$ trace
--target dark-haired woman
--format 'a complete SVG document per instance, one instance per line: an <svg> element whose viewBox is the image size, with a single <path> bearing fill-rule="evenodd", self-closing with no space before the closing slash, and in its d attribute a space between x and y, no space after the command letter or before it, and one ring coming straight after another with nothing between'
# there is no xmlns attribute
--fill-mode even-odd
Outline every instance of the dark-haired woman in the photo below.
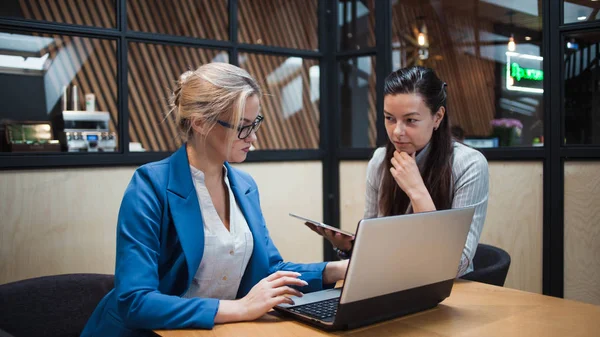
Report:
<svg viewBox="0 0 600 337"><path fill-rule="evenodd" d="M475 206L475 212L458 269L457 276L461 276L473 270L472 261L479 241L486 215L488 196L488 168L486 159L481 153L452 139L450 122L447 109L447 85L439 79L432 69L420 67L410 67L397 70L389 75L385 81L384 98L384 110L385 126L389 141L386 146L376 150L367 167L366 198L364 218L369 218L431 211L470 206ZM352 239L326 230L314 229L332 242L341 258L350 256L352 247Z"/></svg>

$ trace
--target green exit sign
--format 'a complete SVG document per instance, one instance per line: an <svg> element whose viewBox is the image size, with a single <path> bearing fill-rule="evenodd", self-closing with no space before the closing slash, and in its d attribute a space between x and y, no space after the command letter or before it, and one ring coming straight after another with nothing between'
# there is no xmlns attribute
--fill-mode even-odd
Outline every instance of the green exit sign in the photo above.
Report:
<svg viewBox="0 0 600 337"><path fill-rule="evenodd" d="M543 79L543 70L522 67L519 63L513 62L510 66L510 76L514 78L515 80L519 81L523 80L542 81Z"/></svg>
<svg viewBox="0 0 600 337"><path fill-rule="evenodd" d="M540 56L526 54L522 54L514 52L506 52L507 61L506 62L505 73L506 89L510 91L516 91L543 94L543 82L544 77L543 68L543 58Z"/></svg>

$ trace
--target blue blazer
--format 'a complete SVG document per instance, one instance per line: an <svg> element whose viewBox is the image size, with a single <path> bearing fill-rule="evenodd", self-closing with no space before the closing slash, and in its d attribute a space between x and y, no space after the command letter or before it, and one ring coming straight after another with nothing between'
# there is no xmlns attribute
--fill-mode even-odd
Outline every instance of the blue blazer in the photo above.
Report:
<svg viewBox="0 0 600 337"><path fill-rule="evenodd" d="M108 293L98 305L88 322L81 336L146 336L151 329L212 328L220 300L211 298L182 298L189 287L202 259L204 248L204 228L197 195L193 183L186 151L185 144L171 156L161 161L144 165L136 170L124 194L118 217L115 280L115 288ZM327 263L299 264L284 262L270 238L261 209L257 187L250 175L232 167L225 163L232 191L253 235L254 248L237 293L237 299L245 296L256 283L277 270L287 270L299 272L308 284L300 291L309 292L323 289L322 273Z"/></svg>

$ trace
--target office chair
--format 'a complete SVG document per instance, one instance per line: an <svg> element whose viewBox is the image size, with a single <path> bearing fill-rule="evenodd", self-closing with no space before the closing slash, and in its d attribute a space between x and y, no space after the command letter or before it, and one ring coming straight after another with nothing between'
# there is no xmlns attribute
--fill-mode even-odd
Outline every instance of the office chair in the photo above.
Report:
<svg viewBox="0 0 600 337"><path fill-rule="evenodd" d="M507 252L500 248L485 244L479 244L473 259L474 269L473 271L460 277L463 279L475 281L498 286L503 286L510 266L511 260L510 256Z"/></svg>
<svg viewBox="0 0 600 337"><path fill-rule="evenodd" d="M15 337L37 336L44 337L74 337L79 336L92 313L99 302L114 286L114 276L101 274L65 274L28 279L0 285L0 329Z"/></svg>

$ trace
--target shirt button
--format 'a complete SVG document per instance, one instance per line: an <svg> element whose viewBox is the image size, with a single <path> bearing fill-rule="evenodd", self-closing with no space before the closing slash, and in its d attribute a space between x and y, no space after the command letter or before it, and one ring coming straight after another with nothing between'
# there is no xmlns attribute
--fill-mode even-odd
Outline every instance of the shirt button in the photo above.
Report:
<svg viewBox="0 0 600 337"><path fill-rule="evenodd" d="M223 276L222 280L226 281L227 280L227 276Z"/></svg>
<svg viewBox="0 0 600 337"><path fill-rule="evenodd" d="M232 255L234 255L234 250L230 250L229 254Z"/></svg>

